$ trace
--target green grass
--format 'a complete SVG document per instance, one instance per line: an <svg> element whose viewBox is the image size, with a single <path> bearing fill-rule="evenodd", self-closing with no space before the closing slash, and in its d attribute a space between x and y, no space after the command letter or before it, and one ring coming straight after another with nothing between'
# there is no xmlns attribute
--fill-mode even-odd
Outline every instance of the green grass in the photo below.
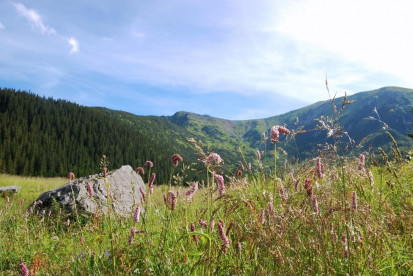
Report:
<svg viewBox="0 0 413 276"><path fill-rule="evenodd" d="M66 179L26 178L1 174L0 186L20 185L23 189L7 203L6 198L0 198L0 270L3 275L20 275L19 264L23 263L39 274L64 275L294 275L412 275L413 269L413 165L407 162L397 163L389 162L387 166L379 167L370 166L365 170L357 170L357 160L339 161L331 159L324 160L325 176L320 180L315 173L315 162L311 161L296 168L295 179L300 180L296 190L294 179L286 174L275 179L270 175L263 176L258 168L244 172L244 177L236 179L225 178L226 194L220 198L215 188L210 194L207 188L201 188L194 195L192 201L187 201L184 195L185 187L172 187L179 192L176 210L171 210L163 203L163 196L170 188L166 185L156 186L145 213L137 224L133 220L133 211L128 218L80 215L80 221L67 223L68 216L63 213L59 215L58 207L51 217L46 214L24 216L28 206L41 192L60 186L65 183ZM231 227L227 235L230 242L227 251L218 229L219 219L223 224L224 231ZM200 227L198 219L215 223L214 230ZM312 180L312 197L309 196L304 186L304 179ZM128 243L132 226L143 233L136 233L132 244ZM357 209L353 207L352 193L357 193ZM318 204L318 213L314 206L314 196ZM196 225L195 233L191 231L191 223ZM217 185L211 182L213 188Z"/></svg>

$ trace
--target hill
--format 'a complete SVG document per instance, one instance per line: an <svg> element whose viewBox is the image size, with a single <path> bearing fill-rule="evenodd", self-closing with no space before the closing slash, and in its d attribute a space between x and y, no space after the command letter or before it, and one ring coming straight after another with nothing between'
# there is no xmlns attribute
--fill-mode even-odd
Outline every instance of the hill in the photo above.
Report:
<svg viewBox="0 0 413 276"><path fill-rule="evenodd" d="M47 99L30 93L6 89L0 89L0 173L27 175L56 176L66 175L69 170L79 175L93 174L99 169L99 160L103 153L109 156L113 168L126 164L139 167L147 160L154 161L159 183L167 181L171 167L170 156L175 153L181 154L187 164L197 160L196 150L187 142L187 138L199 140L224 159L228 170L233 172L240 161L244 162L241 151L248 163L254 161L256 150L267 151L266 163L272 165L271 151L273 146L268 139L264 144L264 132L268 138L272 125L284 125L290 129L294 135L282 138L278 146L283 148L288 154L280 157L301 161L313 157L328 144L336 143L345 155L379 147L388 148L391 142L385 131L391 133L396 139L401 149L406 151L412 148L412 141L407 134L413 132L412 122L413 117L410 111L413 106L413 90L395 87L386 87L372 91L358 93L348 97L343 106L344 97L335 99L333 105L331 101L318 102L303 108L270 118L236 121L223 119L181 111L171 116L140 116L125 112L98 107L87 107L61 100ZM329 132L336 135L328 137ZM337 110L334 114L334 105ZM337 134L341 134L340 140Z"/></svg>

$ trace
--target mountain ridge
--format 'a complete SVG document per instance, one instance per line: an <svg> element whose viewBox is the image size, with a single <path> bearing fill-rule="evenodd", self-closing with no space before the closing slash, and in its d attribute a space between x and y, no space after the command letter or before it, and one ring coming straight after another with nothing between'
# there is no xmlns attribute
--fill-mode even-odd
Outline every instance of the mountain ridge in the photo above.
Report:
<svg viewBox="0 0 413 276"><path fill-rule="evenodd" d="M86 107L63 100L46 99L30 93L0 88L0 173L28 174L53 176L74 168L84 173L95 173L91 158L96 159L99 152L104 153L106 148L102 147L96 150L97 145L105 145L114 156L114 165L122 165L131 162L133 166L143 165L143 160L157 160L164 168L160 177L163 181L167 178L170 160L168 154L180 153L188 163L197 161L196 151L186 138L193 138L197 141L201 140L203 144L224 158L228 170L234 170L240 162L245 162L240 153L249 161L256 162L256 150L266 151L269 156L273 147L269 139L264 144L264 133L268 138L270 128L274 125L285 125L296 135L290 135L287 140L283 135L278 146L283 148L289 155L279 157L300 160L315 157L326 143L332 143L331 138L327 137L327 129L320 127L320 118L325 121L334 117L332 100L321 101L282 114L261 119L237 120L230 120L183 111L179 111L170 116L143 116L119 110L113 110L102 107ZM356 93L347 97L348 102L354 100L354 103L345 105L337 122L355 143L347 153L369 152L369 146L389 148L391 143L384 131L389 131L396 139L403 151L411 149L413 140L406 134L413 133L412 121L413 89L387 86L375 90ZM78 151L83 154L81 159L62 160L74 155L64 147L73 148L68 142L71 137L82 139L77 145ZM90 118L98 118L100 125L107 124L122 131L123 137L115 137L106 126L105 134L96 130L96 124ZM68 156L49 158L46 154L26 149L41 148L52 154L57 151ZM47 148L43 142L36 139L31 141L24 137L26 131L32 137L43 136L54 148ZM341 109L344 97L334 98L337 111ZM87 160L87 167L72 165L80 160ZM29 117L36 115L36 110L43 110L40 116L34 120ZM63 128L65 124L75 125L75 129ZM93 138L88 134L84 126L88 129L93 129ZM53 173L47 174L49 165L53 166ZM273 159L268 157L268 166L273 165ZM57 133L50 122L59 127ZM11 133L19 133L18 140ZM355 147L363 141L364 147ZM28 115L25 109L30 110L32 115ZM16 98L24 98L23 103ZM26 160L34 160L32 165ZM19 121L13 121L17 115ZM382 128L387 124L387 129ZM144 145L145 150L140 149Z"/></svg>

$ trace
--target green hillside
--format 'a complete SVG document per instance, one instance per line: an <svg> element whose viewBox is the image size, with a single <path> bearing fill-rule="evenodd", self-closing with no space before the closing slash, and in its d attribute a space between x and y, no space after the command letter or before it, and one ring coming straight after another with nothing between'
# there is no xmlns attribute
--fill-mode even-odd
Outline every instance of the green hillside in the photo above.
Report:
<svg viewBox="0 0 413 276"><path fill-rule="evenodd" d="M394 87L387 87L372 91L358 93L348 97L346 101L354 101L342 107L343 97L335 99L336 114L330 101L319 102L303 108L270 118L238 121L228 120L181 111L171 116L138 116L130 113L98 107L86 107L66 101L40 97L35 94L7 89L0 89L0 173L39 176L62 176L73 170L78 175L86 175L94 173L99 170L99 160L103 154L108 155L113 168L126 164L141 166L147 160L154 161L159 183L167 182L171 168L170 158L173 153L180 153L188 164L197 160L196 151L186 138L193 138L197 141L202 140L206 152L208 147L213 151L221 155L229 172L234 172L240 161L244 161L241 151L247 162L254 162L256 150L267 151L264 163L273 166L271 154L273 147L269 139L264 145L264 132L268 137L270 129L273 125L284 125L297 135L282 136L278 147L282 148L289 154L280 156L280 163L286 158L297 161L312 157L328 143L338 145L342 154L355 153L368 150L371 145L374 150L379 146L389 148L391 141L386 132L387 131L395 137L402 151L411 150L413 140L409 138L408 133L413 133L412 120L413 90ZM327 138L329 131L335 135Z"/></svg>

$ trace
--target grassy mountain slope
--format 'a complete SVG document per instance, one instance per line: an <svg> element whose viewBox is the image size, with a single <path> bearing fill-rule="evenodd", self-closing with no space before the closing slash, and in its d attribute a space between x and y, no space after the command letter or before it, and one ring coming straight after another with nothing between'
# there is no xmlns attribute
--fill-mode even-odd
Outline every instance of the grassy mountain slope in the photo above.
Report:
<svg viewBox="0 0 413 276"><path fill-rule="evenodd" d="M97 107L84 107L65 101L42 98L32 94L2 89L0 105L0 172L30 175L52 176L65 174L69 170L76 169L80 174L95 173L97 160L104 153L112 155L114 167L124 164L142 165L145 160L154 160L158 170L160 181L166 181L170 167L170 156L174 153L182 154L187 164L197 159L195 150L185 138L195 138L223 157L229 169L233 170L242 159L240 149L248 161L253 161L257 150L271 150L273 146L269 141L264 145L263 134L269 135L270 128L274 125L284 125L294 132L303 129L308 131L295 136L295 140L282 136L279 145L289 153L289 157L293 156L301 160L315 155L322 144L333 143L333 138L327 138L327 130L317 129L316 118L333 116L333 110L330 101L319 102L281 115L263 119L233 121L181 111L171 116L139 116L126 112ZM411 149L413 140L406 135L413 132L411 111L413 104L413 90L394 87L387 87L376 90L349 95L348 100L355 100L353 104L345 105L337 121L355 142L350 149L364 141L362 150L366 150L371 144L376 150L378 146L386 147L391 141L384 131L389 131L396 139L402 149L406 150ZM343 97L335 99L334 103L340 111L343 100ZM344 137L343 141L344 145L349 138ZM389 128L383 129L386 123Z"/></svg>

